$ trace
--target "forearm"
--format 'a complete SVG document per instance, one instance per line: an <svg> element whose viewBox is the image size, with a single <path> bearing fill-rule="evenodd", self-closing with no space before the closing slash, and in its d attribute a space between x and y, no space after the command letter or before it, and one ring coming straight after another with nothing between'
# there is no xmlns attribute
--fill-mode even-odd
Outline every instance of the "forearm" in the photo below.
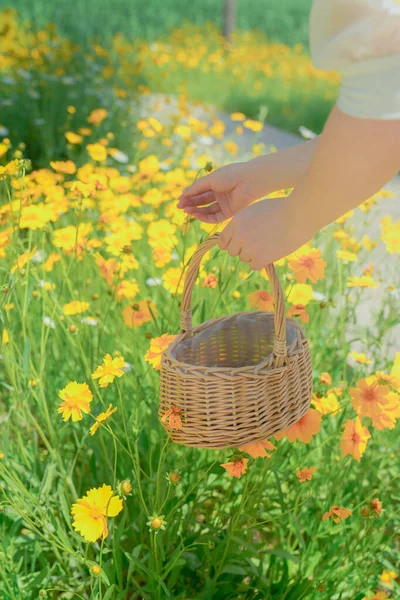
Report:
<svg viewBox="0 0 400 600"><path fill-rule="evenodd" d="M311 235L351 209L356 207L377 191L400 171L400 120L363 119L349 116L335 106L328 119L309 167L290 196L289 209L307 228Z"/></svg>
<svg viewBox="0 0 400 600"><path fill-rule="evenodd" d="M311 140L283 150L254 158L246 163L246 173L251 183L252 195L257 199L264 197L274 191L291 188L295 187L300 179L302 179L309 168L311 164L319 138L318 137Z"/></svg>

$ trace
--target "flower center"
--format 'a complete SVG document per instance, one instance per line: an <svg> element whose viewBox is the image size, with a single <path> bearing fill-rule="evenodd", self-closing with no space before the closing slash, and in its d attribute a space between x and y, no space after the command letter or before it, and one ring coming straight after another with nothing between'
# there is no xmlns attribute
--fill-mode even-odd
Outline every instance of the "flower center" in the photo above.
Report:
<svg viewBox="0 0 400 600"><path fill-rule="evenodd" d="M309 256L305 256L301 258L301 262L304 263L302 264L308 268L310 268L313 266L313 262L314 262L312 257Z"/></svg>
<svg viewBox="0 0 400 600"><path fill-rule="evenodd" d="M101 508L96 506L92 506L91 509L90 513L90 517L94 519L98 519L103 517L102 513Z"/></svg>
<svg viewBox="0 0 400 600"><path fill-rule="evenodd" d="M365 391L364 397L366 401L371 402L376 401L376 396L374 390L370 389L369 389Z"/></svg>
<svg viewBox="0 0 400 600"><path fill-rule="evenodd" d="M353 443L356 444L360 443L361 439L359 434L355 433L353 433L352 438Z"/></svg>

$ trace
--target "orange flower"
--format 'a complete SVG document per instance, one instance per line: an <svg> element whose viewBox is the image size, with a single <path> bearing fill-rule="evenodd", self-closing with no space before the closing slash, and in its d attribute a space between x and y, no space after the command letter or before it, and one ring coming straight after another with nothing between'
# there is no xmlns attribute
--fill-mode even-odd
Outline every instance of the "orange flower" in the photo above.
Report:
<svg viewBox="0 0 400 600"><path fill-rule="evenodd" d="M163 353L169 345L176 337L175 335L164 334L156 338L152 338L150 342L150 347L144 356L145 360L151 364L155 370L161 370L161 361Z"/></svg>
<svg viewBox="0 0 400 600"><path fill-rule="evenodd" d="M380 385L375 381L373 375L367 378L359 380L356 388L351 388L350 393L352 400L353 407L360 416L373 417L377 416L384 411L384 407L389 403L388 395L390 391L389 387L385 385Z"/></svg>
<svg viewBox="0 0 400 600"><path fill-rule="evenodd" d="M239 450L248 454L253 458L264 457L270 458L271 455L266 452L266 449L273 451L275 447L272 443L267 440L264 440L260 442L247 444L243 446L239 447Z"/></svg>
<svg viewBox="0 0 400 600"><path fill-rule="evenodd" d="M357 417L355 421L348 420L344 425L345 430L344 431L340 447L344 456L349 455L350 454L358 462L359 462L367 447L368 440L371 436L367 428L362 426L361 418Z"/></svg>
<svg viewBox="0 0 400 600"><path fill-rule="evenodd" d="M248 460L249 459L244 458L233 461L219 465L224 468L229 476L239 478L246 473Z"/></svg>
<svg viewBox="0 0 400 600"><path fill-rule="evenodd" d="M202 287L215 288L217 287L218 283L218 279L214 273L210 273L204 277L202 284Z"/></svg>
<svg viewBox="0 0 400 600"><path fill-rule="evenodd" d="M289 267L293 270L297 283L305 283L307 279L314 283L325 277L324 271L327 263L322 259L320 250L315 248L310 248L305 253L295 256L289 260Z"/></svg>
<svg viewBox="0 0 400 600"><path fill-rule="evenodd" d="M306 323L310 322L309 321L309 316L303 304L296 304L292 306L291 306L288 311L288 317L295 316L299 316L301 322Z"/></svg>
<svg viewBox="0 0 400 600"><path fill-rule="evenodd" d="M128 305L122 312L124 322L128 327L133 328L138 327L145 323L152 321L152 313L156 316L156 310L154 305L150 302L144 301L146 300L142 300L132 306Z"/></svg>
<svg viewBox="0 0 400 600"><path fill-rule="evenodd" d="M182 409L176 406L172 406L163 416L161 420L162 423L166 423L168 419L168 425L171 429L180 430L182 427L182 422L181 417Z"/></svg>
<svg viewBox="0 0 400 600"><path fill-rule="evenodd" d="M365 597L361 600L387 600L388 597L384 591L379 591L369 598Z"/></svg>
<svg viewBox="0 0 400 600"><path fill-rule="evenodd" d="M300 469L296 470L296 475L298 478L300 483L304 483L306 481L310 481L312 478L317 469L316 465L311 467L304 467L304 468L300 470Z"/></svg>
<svg viewBox="0 0 400 600"><path fill-rule="evenodd" d="M380 498L374 498L370 503L370 505L372 509L378 516L381 514L382 510L382 505L380 500L378 499Z"/></svg>
<svg viewBox="0 0 400 600"><path fill-rule="evenodd" d="M323 383L327 385L331 385L332 381L332 379L329 373L327 372L323 372L321 375L320 379L320 383Z"/></svg>
<svg viewBox="0 0 400 600"><path fill-rule="evenodd" d="M352 515L352 511L346 508L339 507L338 505L333 505L330 509L330 510L325 513L322 518L322 520L326 520L330 517L333 517L332 518L335 523L339 523L340 521L345 519Z"/></svg>
<svg viewBox="0 0 400 600"><path fill-rule="evenodd" d="M389 401L384 406L383 411L379 414L372 417L372 426L379 430L388 429L393 429L396 423L396 421L400 416L400 404L399 395L394 392L389 392L387 397Z"/></svg>
<svg viewBox="0 0 400 600"><path fill-rule="evenodd" d="M305 443L310 443L313 436L320 431L322 416L317 410L310 408L306 414L302 418L289 428L274 436L278 441L287 435L288 440L292 442L298 440Z"/></svg>
<svg viewBox="0 0 400 600"><path fill-rule="evenodd" d="M248 293L248 297L250 301L250 307L255 307L260 310L270 312L273 310L274 300L272 296L268 291L264 290L259 290L249 294Z"/></svg>

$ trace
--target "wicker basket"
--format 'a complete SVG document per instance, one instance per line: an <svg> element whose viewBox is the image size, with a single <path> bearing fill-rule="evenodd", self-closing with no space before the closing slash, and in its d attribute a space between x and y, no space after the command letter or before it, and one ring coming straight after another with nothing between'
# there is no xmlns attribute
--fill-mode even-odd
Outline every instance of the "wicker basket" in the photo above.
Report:
<svg viewBox="0 0 400 600"><path fill-rule="evenodd" d="M289 427L301 418L309 409L312 392L312 370L307 340L301 327L293 320L285 317L285 299L274 265L267 265L266 270L273 289L275 304L275 313L259 311L239 313L206 321L192 330L191 302L193 289L202 257L217 243L219 234L214 234L204 241L194 253L187 272L181 307L181 332L164 353L161 364L160 398L159 415L162 424L175 442L190 446L215 449L237 447L263 440ZM182 426L176 430L164 416L174 411L181 414Z"/></svg>

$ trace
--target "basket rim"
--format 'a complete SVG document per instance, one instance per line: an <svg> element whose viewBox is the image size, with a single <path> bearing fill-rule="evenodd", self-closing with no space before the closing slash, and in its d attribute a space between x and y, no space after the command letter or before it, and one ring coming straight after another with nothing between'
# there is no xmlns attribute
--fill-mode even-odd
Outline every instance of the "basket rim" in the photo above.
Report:
<svg viewBox="0 0 400 600"><path fill-rule="evenodd" d="M242 373L258 371L265 367L269 367L273 370L281 371L290 368L289 364L285 364L279 367L271 367L271 358L273 354L273 349L261 362L251 365L240 367L225 367L221 366L215 367L204 366L183 362L177 359L173 352L179 344L186 340L186 332L181 331L173 341L169 345L163 353L161 361L161 367L166 367L165 360L167 359L173 363L175 363L174 367L181 367L200 372L213 372L215 371L229 373L235 372ZM266 315L270 318L274 318L274 312L266 311L241 311L227 315L210 319L201 323L192 329L192 335L198 331L208 327L222 320L233 318L239 315ZM303 328L295 320L290 317L286 317L286 324L289 323L300 333L304 342L308 341ZM292 344L286 348L292 351L298 344L297 337ZM169 364L167 368L172 368ZM286 354L290 358L290 354Z"/></svg>

